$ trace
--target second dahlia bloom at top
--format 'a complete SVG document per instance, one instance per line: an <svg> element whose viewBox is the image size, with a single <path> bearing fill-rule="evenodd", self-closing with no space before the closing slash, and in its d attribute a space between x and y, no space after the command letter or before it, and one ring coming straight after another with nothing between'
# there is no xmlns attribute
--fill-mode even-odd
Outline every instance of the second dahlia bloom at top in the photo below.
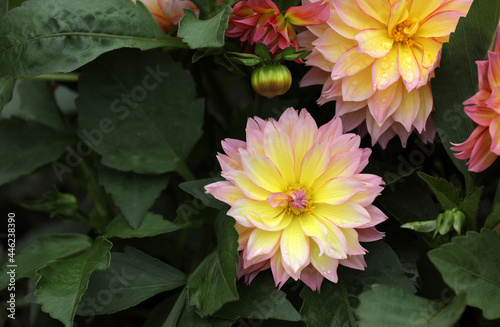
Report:
<svg viewBox="0 0 500 327"><path fill-rule="evenodd" d="M242 42L247 41L250 46L254 45L259 42L266 44L269 48L271 53L276 53L278 50L293 46L298 50L299 46L295 31L293 25L303 26L312 25L316 25L325 23L328 17L328 4L322 4L319 2L306 5L288 8L283 16L278 7L272 0L245 0L239 2L234 6L232 15L230 16L229 23L226 35L230 37L239 37Z"/></svg>
<svg viewBox="0 0 500 327"><path fill-rule="evenodd" d="M342 124L340 118L336 118L319 128L309 113L304 109L299 113L292 108L288 108L278 120L270 119L266 121L257 117L248 120L246 131L246 142L229 138L221 142L225 153L217 155L226 181L206 185L206 191L232 207L227 214L234 218L239 236L240 263L239 276L244 276L249 283L260 271L271 268L276 284L281 286L291 277L296 280L301 279L313 290L318 290L324 277L337 283L337 268L339 264L356 269L363 270L366 265L363 256L366 251L359 243L379 240L384 236L373 227L387 218L372 202L381 191L383 182L379 176L360 173L369 161L370 149L359 149L360 137L354 134L342 134Z"/></svg>
<svg viewBox="0 0 500 327"><path fill-rule="evenodd" d="M497 38L493 52L488 51L488 60L476 62L478 66L479 86L479 92L465 102L464 105L472 105L465 107L465 113L478 125L467 140L460 144L456 144L451 149L459 152L454 155L460 159L470 159L468 163L468 170L475 172L481 172L490 166L500 155L500 27L497 31Z"/></svg>
<svg viewBox="0 0 500 327"><path fill-rule="evenodd" d="M416 130L426 140L432 140L435 132L429 116L433 106L432 94L428 82L439 62L442 44L448 40L449 35L455 28L459 18L466 15L473 0L331 0L330 17L326 24L312 27L299 36L301 44L314 51L307 58L306 64L313 67L301 82L302 86L314 84L324 84L319 103L323 104L330 101L336 101L336 114L342 117L345 129L349 130L359 125L371 135L373 145L378 141L384 147L391 138L398 134L404 146L409 135Z"/></svg>
<svg viewBox="0 0 500 327"><path fill-rule="evenodd" d="M188 0L139 0L147 7L163 31L168 32L176 25L177 25L184 14L183 9L187 9L196 10L198 9L194 3ZM137 0L131 0L136 4Z"/></svg>

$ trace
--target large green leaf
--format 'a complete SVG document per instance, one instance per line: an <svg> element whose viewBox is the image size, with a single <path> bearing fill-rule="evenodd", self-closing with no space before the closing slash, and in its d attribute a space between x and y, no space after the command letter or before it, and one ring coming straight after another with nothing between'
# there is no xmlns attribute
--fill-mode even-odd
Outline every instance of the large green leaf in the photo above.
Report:
<svg viewBox="0 0 500 327"><path fill-rule="evenodd" d="M19 101L14 101L6 107L2 114L6 117L15 116L27 120L32 120L57 130L64 130L66 127L58 108L54 96L54 90L51 84L43 81L23 80L18 80L14 89L15 97L18 97Z"/></svg>
<svg viewBox="0 0 500 327"><path fill-rule="evenodd" d="M92 63L80 78L79 88L80 96L77 100L79 115L80 134L93 145L95 151L102 155L102 164L118 170L157 174L176 170L185 177L189 178L184 161L201 135L201 130L203 119L203 99L196 99L195 85L188 71L183 70L180 64L176 64L168 55L158 52L141 52L137 50L124 50L104 56Z"/></svg>
<svg viewBox="0 0 500 327"><path fill-rule="evenodd" d="M177 210L177 216L174 222L180 229L187 228L199 227L206 223L214 223L216 217L218 213L218 211L204 205L197 204L193 201L188 201L181 204Z"/></svg>
<svg viewBox="0 0 500 327"><path fill-rule="evenodd" d="M87 288L92 273L97 270L104 270L109 266L111 256L110 251L112 244L103 237L99 237L94 243L92 247L83 254L75 258L60 260L50 264L38 270L37 273L40 277L36 284L36 290L35 294L37 303L42 305L42 310L50 314L50 316L62 322L66 327L73 326L73 319L80 301Z"/></svg>
<svg viewBox="0 0 500 327"><path fill-rule="evenodd" d="M16 253L15 259L17 267L15 279L17 279L34 276L36 270L49 263L55 260L69 256L89 248L92 244L92 239L86 235L78 234L53 234L39 237L35 242ZM5 288L9 282L9 276L5 273L8 269L5 263L0 276L0 289Z"/></svg>
<svg viewBox="0 0 500 327"><path fill-rule="evenodd" d="M459 143L465 141L473 130L472 120L465 115L462 103L476 93L478 89L478 76L475 61L484 59L497 29L500 15L500 3L496 0L474 0L466 18L460 20L454 33L451 34L449 42L443 45L440 66L435 72L435 78L431 80L434 103L436 109L432 114L432 118L444 147L457 168L465 175L466 181L470 181L470 175L465 165L465 161L457 159L452 154L450 142Z"/></svg>
<svg viewBox="0 0 500 327"><path fill-rule="evenodd" d="M136 5L130 0L89 0L85 1L73 0L33 0L25 2L22 7L11 10L0 22L0 29L3 33L0 37L0 76L21 77L32 77L42 74L58 72L69 72L93 60L100 55L111 50L124 47L135 47L143 50L159 47L169 46L178 47L183 45L180 40L163 33L145 6L141 4Z"/></svg>
<svg viewBox="0 0 500 327"><path fill-rule="evenodd" d="M224 180L220 178L207 178L205 179L197 180L193 181L189 181L179 184L179 187L186 192L190 194L201 201L204 205L212 207L212 208L221 209L225 207L224 203L214 198L211 194L207 194L204 188L206 185Z"/></svg>
<svg viewBox="0 0 500 327"><path fill-rule="evenodd" d="M116 205L120 208L123 215L129 223L131 227L136 228L140 225L146 213L160 195L161 191L166 188L169 180L168 176L143 175L130 172L126 173L106 168L101 166L98 171L100 184L103 185L107 192L110 193Z"/></svg>
<svg viewBox="0 0 500 327"><path fill-rule="evenodd" d="M400 262L395 254L389 246L381 240L377 242L362 244L368 251L366 258L367 267L365 271L355 270L343 267L340 267L338 272L339 280L337 284L324 280L321 286L321 292L313 292L307 286L302 290L301 296L304 300L303 305L300 312L308 327L318 327L329 326L333 327L356 326L357 320L355 313L355 309L357 305L357 296L363 291L368 289L375 283L391 285L401 287L411 292L415 292L415 288L406 276Z"/></svg>
<svg viewBox="0 0 500 327"><path fill-rule="evenodd" d="M149 212L145 215L143 220L137 228L132 228L123 215L119 215L112 220L106 227L105 232L106 236L110 238L114 237L121 238L138 238L149 237L174 231L180 228L173 223L165 219L160 215Z"/></svg>
<svg viewBox="0 0 500 327"><path fill-rule="evenodd" d="M209 315L220 309L225 303L239 299L236 287L238 257L238 235L234 227L234 220L221 211L216 220L215 229L217 236L218 244L218 248L208 256L204 260L196 269L189 278L187 286L188 292L188 303L195 308L199 315L203 317Z"/></svg>
<svg viewBox="0 0 500 327"><path fill-rule="evenodd" d="M467 294L467 303L472 306L482 309L484 317L488 319L496 319L500 317L500 276L498 273L500 270L500 234L492 231L484 230L480 233L470 231L464 236L454 238L451 243L446 244L437 249L431 251L428 255L431 261L437 268L443 276L444 281L453 288L457 294L463 292Z"/></svg>
<svg viewBox="0 0 500 327"><path fill-rule="evenodd" d="M453 185L442 178L437 178L426 174L422 172L417 172L418 176L426 182L429 186L435 195L444 210L450 210L458 207L460 200L459 194Z"/></svg>
<svg viewBox="0 0 500 327"><path fill-rule="evenodd" d="M229 17L232 12L231 6L227 6L214 16L206 20L198 20L194 12L186 9L184 17L179 21L179 30L178 35L183 38L183 42L187 43L191 49L215 47L220 47L224 46L225 31L227 29Z"/></svg>
<svg viewBox="0 0 500 327"><path fill-rule="evenodd" d="M186 276L180 271L140 251L130 247L126 247L123 253L113 253L111 257L111 264L106 270L95 272L92 276L86 292L82 299L77 314L88 316L103 314L108 314L123 310L136 305L141 302L159 293L174 289L185 284L186 280Z"/></svg>
<svg viewBox="0 0 500 327"><path fill-rule="evenodd" d="M240 300L236 302L230 302L224 305L220 310L215 313L215 316L226 319L235 320L239 318L262 319L276 319L288 321L301 321L301 316L287 299L285 293L276 289L273 281L269 274L264 276L262 274L251 282L251 285L238 284L238 292Z"/></svg>
<svg viewBox="0 0 500 327"><path fill-rule="evenodd" d="M0 77L0 112L2 112L2 110L6 104L10 102L12 98L12 93L14 88L15 82L16 81L12 78L8 77Z"/></svg>
<svg viewBox="0 0 500 327"><path fill-rule="evenodd" d="M4 184L29 173L42 166L58 159L67 146L71 145L76 141L73 137L63 132L57 132L43 125L30 121L23 121L13 117L12 119L0 121L0 185Z"/></svg>
<svg viewBox="0 0 500 327"><path fill-rule="evenodd" d="M459 319L466 306L465 297L462 296L458 297L452 302L448 304L435 302L421 297L416 296L405 290L397 287L384 285L374 285L372 289L360 295L360 304L358 311L361 327L398 327L405 326L428 327L449 327L454 326L455 322Z"/></svg>

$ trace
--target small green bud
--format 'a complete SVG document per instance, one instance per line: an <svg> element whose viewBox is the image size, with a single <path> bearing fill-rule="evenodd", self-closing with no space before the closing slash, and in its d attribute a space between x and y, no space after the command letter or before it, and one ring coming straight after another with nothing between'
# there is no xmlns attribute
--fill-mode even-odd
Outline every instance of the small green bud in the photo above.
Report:
<svg viewBox="0 0 500 327"><path fill-rule="evenodd" d="M43 212L50 213L50 217L59 216L64 219L68 219L74 217L75 213L79 207L78 202L76 198L73 194L65 193L60 193L56 188L52 191L46 192L43 196L43 198L32 202L23 202L18 204L29 210L38 211Z"/></svg>
<svg viewBox="0 0 500 327"><path fill-rule="evenodd" d="M449 210L448 210L438 216L438 218L437 229L440 235L444 235L448 233L452 226L454 221L454 216L453 211ZM439 220L439 216L442 216L441 220Z"/></svg>
<svg viewBox="0 0 500 327"><path fill-rule="evenodd" d="M292 81L292 77L290 72L286 66L282 65L272 65L270 66L264 66L258 67L253 71L251 79L251 83L253 88L259 95L264 96L270 99L277 95L281 95L287 92L291 85Z"/></svg>
<svg viewBox="0 0 500 327"><path fill-rule="evenodd" d="M406 223L400 226L401 228L405 228L417 231L418 232L423 232L423 233L427 232L431 232L435 230L436 228L436 220L430 220L428 221L418 221Z"/></svg>
<svg viewBox="0 0 500 327"><path fill-rule="evenodd" d="M453 209L454 214L454 218L453 227L460 236L462 227L463 226L466 219L466 217L464 213L461 210L457 209Z"/></svg>

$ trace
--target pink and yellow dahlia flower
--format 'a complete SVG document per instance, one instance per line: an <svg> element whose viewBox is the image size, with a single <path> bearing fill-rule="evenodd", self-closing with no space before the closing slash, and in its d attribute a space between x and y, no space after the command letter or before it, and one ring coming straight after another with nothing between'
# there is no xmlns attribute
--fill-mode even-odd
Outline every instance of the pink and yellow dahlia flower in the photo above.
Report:
<svg viewBox="0 0 500 327"><path fill-rule="evenodd" d="M230 16L229 23L226 35L230 37L238 37L243 42L247 41L252 46L259 42L266 44L269 48L271 53L275 53L281 49L293 46L298 50L299 45L293 25L303 26L312 25L316 25L325 23L328 17L328 4L315 3L302 6L292 7L288 8L284 15L280 13L280 10L274 2L270 0L249 0L247 1L240 1L234 6L232 15Z"/></svg>
<svg viewBox="0 0 500 327"><path fill-rule="evenodd" d="M470 171L477 172L481 172L490 166L500 155L500 27L499 27L493 52L488 51L488 60L476 62L478 66L479 86L479 92L462 104L467 105L471 105L464 108L466 114L478 125L466 141L456 145L450 149L460 152L455 154L455 157L465 160L470 159L467 164Z"/></svg>
<svg viewBox="0 0 500 327"><path fill-rule="evenodd" d="M188 0L138 0L141 2L147 7L163 31L168 33L173 27L177 25L184 14L183 9L190 9L194 11L199 10L194 3ZM137 0L131 0L136 4Z"/></svg>
<svg viewBox="0 0 500 327"><path fill-rule="evenodd" d="M205 186L208 193L231 206L227 214L236 220L236 228L239 234L239 249L241 253L239 265L239 277L244 276L248 284L260 271L271 268L276 284L281 286L291 277L296 280L300 279L314 290L319 289L323 278L337 283L337 268L339 264L356 269L363 270L366 265L363 255L367 252L359 243L382 239L383 235L373 227L386 219L385 214L372 204L376 196L381 193L383 181L379 176L360 173L367 164L371 149L359 149L360 137L354 134L342 134L342 121L337 117L319 128L309 113L304 109L299 113L292 108L288 108L278 120L270 119L266 121L257 117L248 120L246 131L246 142L233 139L223 140L222 146L226 154L217 154L222 170L222 175L226 180Z"/></svg>
<svg viewBox="0 0 500 327"><path fill-rule="evenodd" d="M358 126L370 133L373 144L379 142L383 148L395 135L399 136L404 147L410 134L414 131L418 132L424 141L433 141L435 130L429 117L433 107L433 100L429 84L429 80L439 62L442 44L448 40L450 34L455 28L459 18L466 15L473 0L330 0L330 17L325 24L311 27L299 35L300 43L313 52L306 58L306 65L314 66L303 78L301 85L323 84L323 91L317 103L322 104L331 101L336 101L336 115L341 117L346 131Z"/></svg>

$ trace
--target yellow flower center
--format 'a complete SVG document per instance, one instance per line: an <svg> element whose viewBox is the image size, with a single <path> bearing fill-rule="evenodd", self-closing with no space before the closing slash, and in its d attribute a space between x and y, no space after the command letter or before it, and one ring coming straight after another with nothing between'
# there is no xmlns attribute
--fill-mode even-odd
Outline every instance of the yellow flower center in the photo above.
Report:
<svg viewBox="0 0 500 327"><path fill-rule="evenodd" d="M293 214L298 215L302 214L304 212L311 212L314 208L311 203L310 197L307 190L302 188L299 186L290 186L287 193L289 199L288 204L288 210L292 212Z"/></svg>
<svg viewBox="0 0 500 327"><path fill-rule="evenodd" d="M412 37L417 30L419 25L416 17L411 19L407 19L401 23L396 26L393 31L393 35L396 42L400 43L404 43L411 47L414 43Z"/></svg>

